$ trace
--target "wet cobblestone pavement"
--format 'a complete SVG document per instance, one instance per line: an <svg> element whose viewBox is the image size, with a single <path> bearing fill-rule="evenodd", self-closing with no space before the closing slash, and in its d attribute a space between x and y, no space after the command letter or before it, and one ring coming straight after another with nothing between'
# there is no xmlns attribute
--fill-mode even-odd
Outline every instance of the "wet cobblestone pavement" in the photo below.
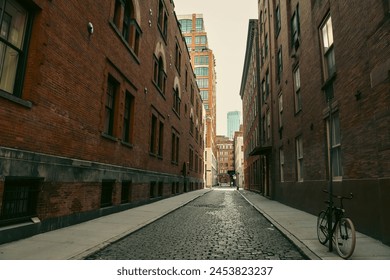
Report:
<svg viewBox="0 0 390 280"><path fill-rule="evenodd" d="M275 228L236 191L220 189L216 189L134 233L85 258L88 259L99 259L118 260L131 259L144 260L167 259L189 260L226 259L234 260L243 259L251 260L255 259L268 260L300 260L305 258L294 245Z"/></svg>

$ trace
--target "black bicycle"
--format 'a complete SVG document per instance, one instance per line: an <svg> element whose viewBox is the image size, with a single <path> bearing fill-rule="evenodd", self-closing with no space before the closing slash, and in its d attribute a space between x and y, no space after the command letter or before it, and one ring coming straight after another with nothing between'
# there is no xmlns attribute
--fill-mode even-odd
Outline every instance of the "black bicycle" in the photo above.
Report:
<svg viewBox="0 0 390 280"><path fill-rule="evenodd" d="M329 211L331 211L332 219L332 224L331 231L332 229L333 242L336 246L336 250L340 257L347 259L353 254L355 248L356 242L356 235L355 228L352 222L348 217L344 217L345 211L343 205L343 199L350 199L354 198L352 192L349 197L339 196L332 196L340 200L340 207L333 206L331 210L330 201L325 201L328 205L327 209L320 212L318 216L317 223L317 232L318 238L320 243L324 245L329 241L329 229L328 225ZM326 189L323 191L327 193Z"/></svg>

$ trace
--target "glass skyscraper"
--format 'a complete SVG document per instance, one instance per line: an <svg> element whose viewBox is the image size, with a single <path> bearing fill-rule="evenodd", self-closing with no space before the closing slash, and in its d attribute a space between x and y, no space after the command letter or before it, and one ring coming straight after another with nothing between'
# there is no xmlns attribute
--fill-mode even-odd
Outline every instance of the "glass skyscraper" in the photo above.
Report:
<svg viewBox="0 0 390 280"><path fill-rule="evenodd" d="M228 135L229 139L233 139L234 133L235 131L239 131L240 127L240 111L233 111L227 113L227 137Z"/></svg>

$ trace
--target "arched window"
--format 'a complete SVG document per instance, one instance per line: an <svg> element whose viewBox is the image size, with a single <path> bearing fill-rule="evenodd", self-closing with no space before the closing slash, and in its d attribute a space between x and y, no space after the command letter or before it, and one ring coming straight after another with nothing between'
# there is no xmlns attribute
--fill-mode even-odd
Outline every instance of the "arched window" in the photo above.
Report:
<svg viewBox="0 0 390 280"><path fill-rule="evenodd" d="M136 18L136 9L134 5L132 0L116 0L115 4L115 8L113 22L119 30L120 34L124 40L134 52L134 53L138 55L140 39L141 34L141 30Z"/></svg>
<svg viewBox="0 0 390 280"><path fill-rule="evenodd" d="M180 107L181 101L179 89L177 86L174 88L173 97L173 109L179 116L180 114Z"/></svg>
<svg viewBox="0 0 390 280"><path fill-rule="evenodd" d="M162 94L165 94L165 88L166 80L167 76L164 69L164 62L162 56L158 57L160 58L155 57L154 68L154 82Z"/></svg>

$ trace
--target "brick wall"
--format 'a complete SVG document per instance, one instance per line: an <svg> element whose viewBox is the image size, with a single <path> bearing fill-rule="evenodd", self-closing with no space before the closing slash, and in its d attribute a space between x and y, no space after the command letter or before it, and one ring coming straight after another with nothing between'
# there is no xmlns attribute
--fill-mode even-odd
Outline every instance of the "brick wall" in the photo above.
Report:
<svg viewBox="0 0 390 280"><path fill-rule="evenodd" d="M196 100L201 101L185 43L182 38L171 1L163 1L168 18L168 31L165 39L158 26L159 1L133 1L141 33L138 53L125 41L114 19L114 0L96 3L92 0L46 1L30 0L24 7L34 15L22 93L20 103L11 98L0 96L0 125L2 129L0 140L1 155L0 176L44 177L43 190L39 196L38 212L41 220L100 209L101 184L103 180L114 180L113 206L120 204L122 179L134 181L132 197L133 202L149 200L149 183L159 176L164 182L164 197L171 195L170 181L178 181L183 185L185 179L191 182L203 182L203 170L196 172L191 169L184 179L182 171L183 163L188 162L190 144L197 155L203 156L203 144L190 133L190 111L196 111L190 100L190 86L185 87L185 69L188 69L188 83L193 85ZM104 129L107 83L109 75L118 82L113 134L110 138L104 135ZM163 157L150 156L150 132L152 111L158 111L164 121ZM125 96L126 91L134 97L133 133L131 143L124 143L122 135L124 128L123 124ZM154 83L154 55L158 54L157 49L163 53L167 78L165 95L160 93ZM171 163L171 134L173 128L180 135L179 163ZM173 89L176 79L181 95L181 112L178 117L173 110ZM180 48L182 56L180 71L175 68L175 57L176 43ZM203 118L195 113L199 123L199 129L203 131ZM95 31L90 35L87 27L90 21ZM3 190L0 186L0 204Z"/></svg>

